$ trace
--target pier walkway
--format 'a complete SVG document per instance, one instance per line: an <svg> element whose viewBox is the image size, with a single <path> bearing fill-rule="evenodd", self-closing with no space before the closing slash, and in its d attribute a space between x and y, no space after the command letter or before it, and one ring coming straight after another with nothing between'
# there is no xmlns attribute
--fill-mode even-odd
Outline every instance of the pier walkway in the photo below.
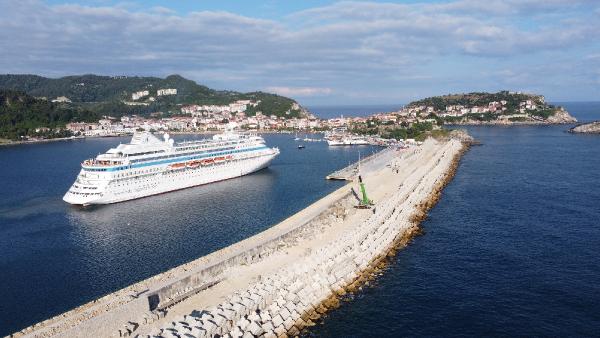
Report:
<svg viewBox="0 0 600 338"><path fill-rule="evenodd" d="M399 155L395 152L401 151L392 147L388 147L378 152L367 156L360 160L360 168L363 173L373 172L381 169L390 163L391 159ZM359 161L349 165L326 176L326 179L333 180L342 180L351 181L355 179L358 174Z"/></svg>

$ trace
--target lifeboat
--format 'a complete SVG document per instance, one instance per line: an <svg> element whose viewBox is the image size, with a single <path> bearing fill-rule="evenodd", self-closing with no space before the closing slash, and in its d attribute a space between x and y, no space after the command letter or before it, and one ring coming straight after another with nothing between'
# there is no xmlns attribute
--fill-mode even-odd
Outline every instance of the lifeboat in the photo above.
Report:
<svg viewBox="0 0 600 338"><path fill-rule="evenodd" d="M194 168L198 168L200 166L201 162L202 161L190 161L186 163L186 167L194 169Z"/></svg>
<svg viewBox="0 0 600 338"><path fill-rule="evenodd" d="M201 164L204 165L209 165L214 163L214 160L212 159L205 159L201 161Z"/></svg>
<svg viewBox="0 0 600 338"><path fill-rule="evenodd" d="M186 163L175 163L168 166L168 168L172 170L182 169L186 167Z"/></svg>
<svg viewBox="0 0 600 338"><path fill-rule="evenodd" d="M227 157L226 155L226 159L229 161L233 160L233 156L232 155L228 155Z"/></svg>
<svg viewBox="0 0 600 338"><path fill-rule="evenodd" d="M224 157L216 157L214 160L215 163L221 163L226 161L226 158Z"/></svg>

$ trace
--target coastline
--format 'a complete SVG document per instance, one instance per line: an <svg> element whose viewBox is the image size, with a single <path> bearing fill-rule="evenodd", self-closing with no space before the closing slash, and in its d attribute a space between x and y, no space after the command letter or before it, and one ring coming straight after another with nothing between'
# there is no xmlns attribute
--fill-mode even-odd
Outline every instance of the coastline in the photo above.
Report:
<svg viewBox="0 0 600 338"><path fill-rule="evenodd" d="M510 121L506 122L502 121L496 121L474 121L466 122L452 123L444 124L444 126L504 126L508 127L515 126L542 126L546 125L550 126L555 125L569 125L577 123L575 122L553 122L531 121Z"/></svg>
<svg viewBox="0 0 600 338"><path fill-rule="evenodd" d="M79 136L60 138L43 139L20 141L5 140L0 142L0 146L12 146L30 144L36 144L53 142L64 141L105 138L124 137L130 137L132 134L123 134L119 135L87 136ZM253 130L249 132L254 132L257 134L292 134L297 133L314 135L315 134L320 134L323 132L317 131L281 131L259 130ZM185 131L181 132L171 131L167 131L171 135L213 135L221 133L223 131Z"/></svg>
<svg viewBox="0 0 600 338"><path fill-rule="evenodd" d="M580 134L600 134L600 121L593 121L591 122L578 124L568 130L569 133Z"/></svg>
<svg viewBox="0 0 600 338"><path fill-rule="evenodd" d="M45 139L34 140L20 141L14 141L10 140L7 142L0 142L0 146L12 146L30 144L35 144L52 142L76 140L85 139L85 137L79 137L78 136L74 137L57 138Z"/></svg>

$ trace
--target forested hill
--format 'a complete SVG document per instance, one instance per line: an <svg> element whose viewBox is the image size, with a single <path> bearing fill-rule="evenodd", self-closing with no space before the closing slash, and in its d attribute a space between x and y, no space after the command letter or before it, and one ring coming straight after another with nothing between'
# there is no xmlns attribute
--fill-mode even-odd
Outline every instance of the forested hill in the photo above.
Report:
<svg viewBox="0 0 600 338"><path fill-rule="evenodd" d="M545 105L544 97L540 95L536 95L521 93L517 93L506 91L499 91L501 92L493 93L477 92L462 94L451 94L440 96L431 97L412 102L407 107L428 106L432 106L436 110L442 111L446 109L447 106L460 105L467 107L486 106L491 102L497 102L506 101L505 106L510 110L518 110L519 106L522 101L530 100L534 101L537 105Z"/></svg>
<svg viewBox="0 0 600 338"><path fill-rule="evenodd" d="M69 99L72 103L103 115L120 115L134 113L140 114L161 111L167 111L176 112L181 105L188 104L228 104L238 100L260 100L261 104L249 112L261 111L266 114L291 117L298 115L300 111L292 111L291 114L286 114L295 102L293 99L273 94L261 92L242 93L233 91L221 91L212 89L177 75L171 75L163 79L156 77L80 75L52 79L35 75L20 75L9 74L0 76L0 89L6 89L22 91L34 97L43 97L49 100L63 96ZM148 105L135 107L127 106L124 102L131 101L133 93L146 90L149 92L148 98L153 97L156 101L147 101ZM157 90L170 88L177 89L177 95L156 96Z"/></svg>
<svg viewBox="0 0 600 338"><path fill-rule="evenodd" d="M12 139L16 140L23 135L30 135L35 133L35 129L39 127L54 128L63 126L67 123L72 121L89 122L97 121L100 117L100 115L84 109L69 107L63 104L53 103L43 99L37 99L21 91L6 90L0 89L0 138Z"/></svg>
<svg viewBox="0 0 600 338"><path fill-rule="evenodd" d="M442 122L452 124L510 124L514 123L529 124L549 124L572 123L577 120L564 109L547 103L543 95L529 94L518 92L501 91L496 93L473 92L465 94L453 94L427 98L412 102L406 107L410 110L420 113L424 113Z"/></svg>

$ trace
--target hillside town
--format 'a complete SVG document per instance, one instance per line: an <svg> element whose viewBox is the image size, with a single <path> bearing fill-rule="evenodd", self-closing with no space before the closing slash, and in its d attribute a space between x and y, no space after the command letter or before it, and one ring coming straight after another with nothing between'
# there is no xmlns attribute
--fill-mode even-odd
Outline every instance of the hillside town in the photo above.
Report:
<svg viewBox="0 0 600 338"><path fill-rule="evenodd" d="M245 100L239 100L226 105L187 105L181 107L181 114L169 117L161 117L161 112L154 113L149 117L134 115L129 115L118 118L107 116L95 123L74 122L66 124L66 129L76 135L91 136L114 136L133 133L137 130L178 132L218 132L224 130L229 123L234 123L244 130L269 131L296 130L320 130L328 127L328 124L295 103L289 110L303 110L303 118L289 118L284 116L268 115L258 111L251 115L246 113L248 107L256 107L260 102Z"/></svg>
<svg viewBox="0 0 600 338"><path fill-rule="evenodd" d="M438 118L466 116L470 114L484 114L491 113L496 114L499 120L531 116L529 112L537 109L536 103L531 100L521 101L519 111L515 114L505 114L507 110L506 101L494 101L485 106L477 106L469 107L462 105L448 105L444 111L438 111L432 106L408 106L393 112L383 112L364 117L344 117L325 119L321 119L308 112L302 118L287 118L282 116L266 115L259 111L251 116L245 113L249 106L255 106L259 103L247 100L242 100L226 105L189 105L181 107L181 115L169 117L159 117L161 113L151 114L157 117L146 117L134 115L130 115L117 118L107 116L95 123L85 123L75 122L67 124L65 128L76 135L93 136L113 136L133 133L137 130L181 132L216 132L224 130L229 123L233 122L238 125L241 129L265 132L280 131L322 131L334 128L343 128L354 129L373 125L393 127L398 126L409 127L415 123L430 123L436 128L440 122ZM296 103L292 109L300 109Z"/></svg>

